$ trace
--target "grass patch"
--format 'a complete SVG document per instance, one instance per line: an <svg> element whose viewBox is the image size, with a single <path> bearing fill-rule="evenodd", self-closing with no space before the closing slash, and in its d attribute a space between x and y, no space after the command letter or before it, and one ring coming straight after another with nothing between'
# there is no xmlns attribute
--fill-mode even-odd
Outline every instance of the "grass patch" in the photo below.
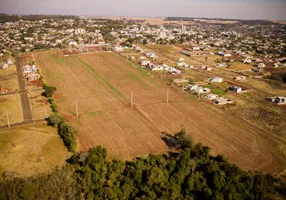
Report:
<svg viewBox="0 0 286 200"><path fill-rule="evenodd" d="M203 87L211 89L211 91L212 93L220 96L224 96L227 92L226 90L218 86L212 85L207 85Z"/></svg>
<svg viewBox="0 0 286 200"><path fill-rule="evenodd" d="M96 117L102 114L102 112L98 111L100 112L91 112L88 114L94 117Z"/></svg>
<svg viewBox="0 0 286 200"><path fill-rule="evenodd" d="M142 84L144 88L148 88L150 86L148 85L144 82L141 80L141 78L132 73L128 73L127 76L132 79L136 81L141 83Z"/></svg>

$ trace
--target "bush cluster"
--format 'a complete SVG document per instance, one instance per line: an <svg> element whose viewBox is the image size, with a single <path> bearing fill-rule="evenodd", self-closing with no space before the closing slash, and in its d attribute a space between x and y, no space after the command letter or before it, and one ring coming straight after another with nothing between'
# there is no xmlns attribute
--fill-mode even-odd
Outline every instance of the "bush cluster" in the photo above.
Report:
<svg viewBox="0 0 286 200"><path fill-rule="evenodd" d="M50 115L48 119L49 125L58 128L58 132L65 145L69 151L74 152L76 151L76 130L70 125L66 122L65 122L63 117L61 117L58 113L54 113Z"/></svg>
<svg viewBox="0 0 286 200"><path fill-rule="evenodd" d="M53 93L56 91L56 87L52 86L49 86L45 83L43 83L43 87L45 91L44 91L43 95L47 97L52 97Z"/></svg>

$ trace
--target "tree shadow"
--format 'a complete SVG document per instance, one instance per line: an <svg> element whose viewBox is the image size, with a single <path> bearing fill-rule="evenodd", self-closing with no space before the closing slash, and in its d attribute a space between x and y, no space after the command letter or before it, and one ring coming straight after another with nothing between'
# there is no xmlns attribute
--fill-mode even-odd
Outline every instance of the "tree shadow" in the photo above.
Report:
<svg viewBox="0 0 286 200"><path fill-rule="evenodd" d="M165 143L168 147L170 150L171 148L171 150L180 148L181 145L180 144L178 140L177 139L176 135L172 135L172 134L165 132L161 132L164 136L160 138L165 142Z"/></svg>
<svg viewBox="0 0 286 200"><path fill-rule="evenodd" d="M169 148L171 150L177 150L187 148L192 148L193 144L193 141L190 135L186 133L184 128L182 128L181 131L177 132L176 134L172 134L165 132L160 132L164 135L161 138Z"/></svg>

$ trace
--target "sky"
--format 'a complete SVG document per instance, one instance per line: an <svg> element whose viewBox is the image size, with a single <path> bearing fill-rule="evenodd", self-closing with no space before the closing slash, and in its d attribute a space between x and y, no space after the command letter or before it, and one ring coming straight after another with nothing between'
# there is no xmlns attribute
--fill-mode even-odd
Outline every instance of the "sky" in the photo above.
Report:
<svg viewBox="0 0 286 200"><path fill-rule="evenodd" d="M169 16L182 17L223 18L234 19L259 19L282 20L286 20L286 0L0 0L0 13L15 14L51 14L68 15L91 16L122 16L145 17L165 17Z"/></svg>

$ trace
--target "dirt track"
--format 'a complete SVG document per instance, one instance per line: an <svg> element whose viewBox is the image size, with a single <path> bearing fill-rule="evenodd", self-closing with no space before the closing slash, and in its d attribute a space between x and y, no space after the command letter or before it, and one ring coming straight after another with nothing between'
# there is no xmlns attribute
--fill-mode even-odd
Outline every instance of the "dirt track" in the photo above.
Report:
<svg viewBox="0 0 286 200"><path fill-rule="evenodd" d="M166 86L144 74L118 56L112 53L99 53L58 59L47 52L40 52L35 54L35 58L41 69L47 83L56 86L58 91L55 96L61 112L78 131L78 141L82 151L96 145L101 145L107 148L111 157L126 159L150 153L161 153L167 151L167 147L162 140L162 132L175 133L184 125L187 131L191 133L195 141L211 147L214 154L223 154L233 162L246 170L260 170L275 174L286 168L285 159L278 153L277 144L271 135L243 120L227 114L220 110L213 110L205 107L197 102L191 100L180 93L170 89L169 104L165 103L166 95ZM129 99L131 90L133 92L135 105L135 109L129 109ZM79 118L75 119L75 102L77 98L79 105Z"/></svg>

